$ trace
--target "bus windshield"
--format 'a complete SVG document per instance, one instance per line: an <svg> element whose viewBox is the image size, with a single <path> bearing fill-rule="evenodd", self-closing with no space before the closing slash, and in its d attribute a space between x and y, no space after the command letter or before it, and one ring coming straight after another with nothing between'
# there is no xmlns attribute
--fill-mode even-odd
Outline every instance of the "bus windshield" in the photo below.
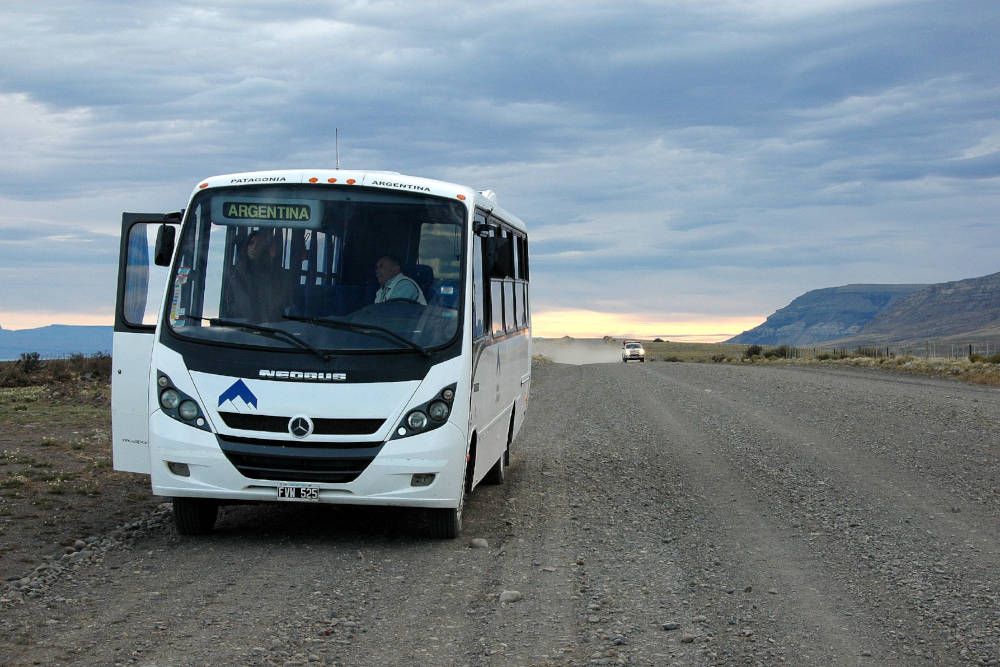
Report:
<svg viewBox="0 0 1000 667"><path fill-rule="evenodd" d="M350 187L271 185L205 190L193 200L181 233L167 303L166 322L172 332L185 338L230 345L331 352L408 350L423 352L452 342L461 330L464 233L467 210L463 203L430 196Z"/></svg>

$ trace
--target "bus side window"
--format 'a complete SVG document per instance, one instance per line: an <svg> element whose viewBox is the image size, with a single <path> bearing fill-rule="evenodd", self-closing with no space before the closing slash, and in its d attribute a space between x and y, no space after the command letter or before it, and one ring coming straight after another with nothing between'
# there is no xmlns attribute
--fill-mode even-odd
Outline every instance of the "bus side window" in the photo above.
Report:
<svg viewBox="0 0 1000 667"><path fill-rule="evenodd" d="M503 291L504 281L495 279L490 281L491 289L491 328L494 336L501 336L505 333L504 329L503 312Z"/></svg>
<svg viewBox="0 0 1000 667"><path fill-rule="evenodd" d="M527 325L525 291L526 293L526 283L522 282L515 283L516 307L516 312L517 324L519 328L525 328Z"/></svg>
<svg viewBox="0 0 1000 667"><path fill-rule="evenodd" d="M515 285L513 280L508 279L503 281L504 301L504 319L506 332L510 333L517 329L517 324L515 318L515 304L514 291Z"/></svg>
<svg viewBox="0 0 1000 667"><path fill-rule="evenodd" d="M478 339L487 333L486 325L488 321L485 316L485 305L487 301L485 297L486 284L484 280L483 263L482 238L476 237L473 243L473 256L472 260L473 278L472 296L473 304L473 339Z"/></svg>

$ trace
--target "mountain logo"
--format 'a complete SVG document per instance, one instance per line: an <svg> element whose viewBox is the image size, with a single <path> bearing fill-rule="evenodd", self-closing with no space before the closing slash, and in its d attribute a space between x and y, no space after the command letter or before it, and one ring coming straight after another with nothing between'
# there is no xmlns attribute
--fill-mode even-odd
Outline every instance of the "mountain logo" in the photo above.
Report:
<svg viewBox="0 0 1000 667"><path fill-rule="evenodd" d="M228 402L231 409L236 412L243 412L252 407L256 411L258 404L258 399L245 383L242 379L238 379L226 390L218 397L218 407L221 407Z"/></svg>

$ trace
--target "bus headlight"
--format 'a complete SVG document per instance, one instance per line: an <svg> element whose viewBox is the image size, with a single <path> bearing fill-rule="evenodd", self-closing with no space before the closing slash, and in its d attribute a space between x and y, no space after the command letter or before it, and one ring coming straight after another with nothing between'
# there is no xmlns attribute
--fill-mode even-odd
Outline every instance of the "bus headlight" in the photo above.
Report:
<svg viewBox="0 0 1000 667"><path fill-rule="evenodd" d="M181 401L180 396L177 391L171 388L163 391L160 395L160 403L163 408L168 410L172 410L176 409Z"/></svg>
<svg viewBox="0 0 1000 667"><path fill-rule="evenodd" d="M412 407L399 424L390 439L399 439L426 432L438 428L446 423L451 411L455 397L457 383L453 383L440 391L436 396L426 403Z"/></svg>
<svg viewBox="0 0 1000 667"><path fill-rule="evenodd" d="M448 416L450 412L450 409L448 405L442 401L435 400L428 405L428 414L431 419L435 421L444 421Z"/></svg>
<svg viewBox="0 0 1000 667"><path fill-rule="evenodd" d="M428 420L426 415L418 410L410 413L406 420L408 427L416 431L421 431L427 426Z"/></svg>
<svg viewBox="0 0 1000 667"><path fill-rule="evenodd" d="M196 399L177 389L167 374L157 371L157 386L161 388L159 400L163 413L173 419L192 427L211 432L211 429Z"/></svg>
<svg viewBox="0 0 1000 667"><path fill-rule="evenodd" d="M181 418L188 421L192 421L198 417L199 413L198 405L191 400L183 400L178 407L178 412Z"/></svg>

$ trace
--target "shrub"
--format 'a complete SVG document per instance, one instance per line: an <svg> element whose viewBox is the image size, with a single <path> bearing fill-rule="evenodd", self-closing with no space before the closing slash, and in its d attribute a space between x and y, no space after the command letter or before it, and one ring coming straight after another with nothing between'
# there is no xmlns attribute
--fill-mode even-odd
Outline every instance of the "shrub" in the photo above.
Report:
<svg viewBox="0 0 1000 667"><path fill-rule="evenodd" d="M727 355L723 354L713 354L711 360L715 363L722 363L728 361Z"/></svg>
<svg viewBox="0 0 1000 667"><path fill-rule="evenodd" d="M680 362L682 361L679 357L672 355L663 358L663 361L668 362Z"/></svg>
<svg viewBox="0 0 1000 667"><path fill-rule="evenodd" d="M748 359L761 355L762 351L762 346L755 344L749 346L744 350L743 354L743 358Z"/></svg>
<svg viewBox="0 0 1000 667"><path fill-rule="evenodd" d="M768 359L779 358L790 358L792 355L792 350L786 345L782 345L775 348L768 350L763 353L763 356Z"/></svg>
<svg viewBox="0 0 1000 667"><path fill-rule="evenodd" d="M26 352L20 354L20 358L16 363L23 373L27 375L30 375L43 368L44 364L41 360L38 352Z"/></svg>
<svg viewBox="0 0 1000 667"><path fill-rule="evenodd" d="M985 361L992 364L1000 364L1000 353L996 353L989 356L985 358Z"/></svg>
<svg viewBox="0 0 1000 667"><path fill-rule="evenodd" d="M823 353L818 353L815 358L818 360L828 360L832 358L832 356L830 353L822 352Z"/></svg>

